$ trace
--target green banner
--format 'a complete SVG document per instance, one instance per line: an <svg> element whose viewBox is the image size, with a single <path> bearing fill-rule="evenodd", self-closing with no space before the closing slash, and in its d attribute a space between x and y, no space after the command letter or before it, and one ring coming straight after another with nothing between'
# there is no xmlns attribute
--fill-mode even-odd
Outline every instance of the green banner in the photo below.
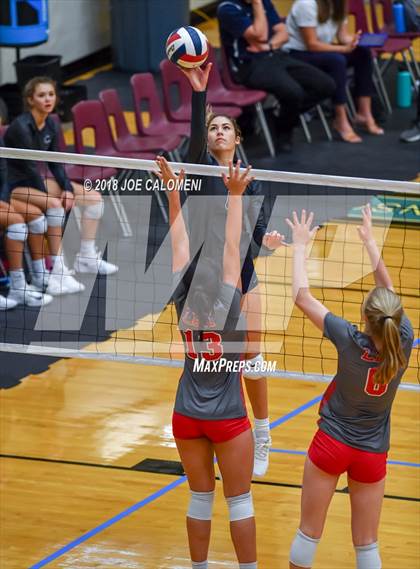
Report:
<svg viewBox="0 0 420 569"><path fill-rule="evenodd" d="M378 198L373 198L371 201L372 214L374 220L389 221L403 223L420 224L420 198L404 196L399 197L395 196L381 196ZM351 209L347 215L350 218L356 218L361 219L361 212L362 206Z"/></svg>

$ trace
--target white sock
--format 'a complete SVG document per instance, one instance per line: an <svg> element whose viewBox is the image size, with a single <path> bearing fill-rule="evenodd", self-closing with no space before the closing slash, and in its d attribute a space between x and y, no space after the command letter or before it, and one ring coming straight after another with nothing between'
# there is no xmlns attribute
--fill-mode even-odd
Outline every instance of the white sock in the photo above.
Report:
<svg viewBox="0 0 420 569"><path fill-rule="evenodd" d="M258 569L257 566L257 561L250 563L239 563L239 569Z"/></svg>
<svg viewBox="0 0 420 569"><path fill-rule="evenodd" d="M25 291L26 283L24 271L23 269L20 269L16 270L12 270L8 273L10 274L11 289L23 291L24 289Z"/></svg>
<svg viewBox="0 0 420 569"><path fill-rule="evenodd" d="M43 273L47 272L47 271L44 258L36 260L32 260L32 268L34 273Z"/></svg>
<svg viewBox="0 0 420 569"><path fill-rule="evenodd" d="M65 265L63 256L61 255L53 255L51 256L52 262L52 273L58 275L63 274Z"/></svg>
<svg viewBox="0 0 420 569"><path fill-rule="evenodd" d="M269 425L269 419L268 417L263 419L259 419L255 418L254 421L255 428L254 430L256 439L257 438L265 439L269 438L270 434Z"/></svg>
<svg viewBox="0 0 420 569"><path fill-rule="evenodd" d="M95 241L94 239L82 239L81 241L80 254L81 257L94 258L96 258L96 254Z"/></svg>
<svg viewBox="0 0 420 569"><path fill-rule="evenodd" d="M208 569L208 561L206 560L207 561L197 562L192 561L192 569Z"/></svg>

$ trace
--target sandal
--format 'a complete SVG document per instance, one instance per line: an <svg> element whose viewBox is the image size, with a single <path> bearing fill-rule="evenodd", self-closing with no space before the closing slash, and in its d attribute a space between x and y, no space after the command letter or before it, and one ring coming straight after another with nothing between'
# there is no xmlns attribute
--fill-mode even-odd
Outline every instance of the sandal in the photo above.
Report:
<svg viewBox="0 0 420 569"><path fill-rule="evenodd" d="M379 136L384 134L384 129L378 126L374 120L368 120L361 118L355 118L354 123L368 133L372 135L379 135Z"/></svg>
<svg viewBox="0 0 420 569"><path fill-rule="evenodd" d="M355 133L354 131L350 131L342 132L334 128L334 133L340 141L348 143L360 143L362 142L362 138Z"/></svg>

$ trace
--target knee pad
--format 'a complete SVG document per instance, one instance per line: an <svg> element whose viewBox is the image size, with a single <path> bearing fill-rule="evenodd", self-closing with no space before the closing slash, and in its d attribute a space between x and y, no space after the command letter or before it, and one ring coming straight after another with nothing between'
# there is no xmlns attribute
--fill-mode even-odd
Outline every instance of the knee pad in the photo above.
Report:
<svg viewBox="0 0 420 569"><path fill-rule="evenodd" d="M315 539L305 535L299 528L291 546L289 558L290 562L300 567L308 568L312 567L316 551L320 539Z"/></svg>
<svg viewBox="0 0 420 569"><path fill-rule="evenodd" d="M93 204L89 205L84 208L84 216L89 219L99 220L103 215L104 211L104 203L102 199L101 200Z"/></svg>
<svg viewBox="0 0 420 569"><path fill-rule="evenodd" d="M44 234L47 230L47 221L46 217L43 215L29 222L28 223L28 227L29 233L36 234Z"/></svg>
<svg viewBox="0 0 420 569"><path fill-rule="evenodd" d="M6 232L7 238L16 241L24 242L27 239L28 231L27 225L24 223L16 223L8 226Z"/></svg>
<svg viewBox="0 0 420 569"><path fill-rule="evenodd" d="M231 497L227 497L226 499L229 511L229 518L230 522L238 521L244 519L254 517L254 510L252 496L250 491L248 493L237 496Z"/></svg>
<svg viewBox="0 0 420 569"><path fill-rule="evenodd" d="M194 519L203 520L211 520L212 516L212 512L214 499L214 491L210 492L197 492L191 491L191 497L188 511L187 516Z"/></svg>
<svg viewBox="0 0 420 569"><path fill-rule="evenodd" d="M382 565L377 542L371 544L363 546L355 546L357 566L357 569L381 569Z"/></svg>
<svg viewBox="0 0 420 569"><path fill-rule="evenodd" d="M263 365L265 361L261 353L253 358L249 359L245 361L245 365L243 373L243 378L257 380L265 377L265 373L261 371L263 369Z"/></svg>
<svg viewBox="0 0 420 569"><path fill-rule="evenodd" d="M48 208L46 211L46 215L47 223L49 227L58 227L63 226L65 219L65 212L64 208L60 207L58 208Z"/></svg>

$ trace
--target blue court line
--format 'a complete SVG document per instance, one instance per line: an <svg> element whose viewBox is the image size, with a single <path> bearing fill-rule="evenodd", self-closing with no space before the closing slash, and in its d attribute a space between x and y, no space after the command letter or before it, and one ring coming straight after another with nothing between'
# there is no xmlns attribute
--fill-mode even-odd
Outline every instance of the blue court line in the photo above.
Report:
<svg viewBox="0 0 420 569"><path fill-rule="evenodd" d="M187 480L187 476L182 476L175 481L162 488L153 494L141 501L128 508L102 524L94 528L42 560L33 565L28 569L39 569L43 567L85 541L131 514L177 487ZM270 424L270 429L274 428L299 414L321 400L322 395L316 397L287 414L278 419Z"/></svg>
<svg viewBox="0 0 420 569"><path fill-rule="evenodd" d="M420 338L416 339L413 342L413 347L418 347L420 344Z"/></svg>
<svg viewBox="0 0 420 569"><path fill-rule="evenodd" d="M278 453L294 455L306 456L307 452L306 451L298 450L286 449L270 448L270 452L274 453ZM416 468L420 468L420 463L408 462L404 461L392 460L387 460L387 464L412 467Z"/></svg>
<svg viewBox="0 0 420 569"><path fill-rule="evenodd" d="M117 522L143 507L182 484L187 480L187 476L181 476L181 477L147 497L143 500L128 508L102 524L91 530L81 536L29 568L30 569L39 569L56 559L75 547Z"/></svg>
<svg viewBox="0 0 420 569"><path fill-rule="evenodd" d="M321 401L323 395L319 395L296 409L274 421L270 425L270 429L274 429L281 424L301 413L315 404Z"/></svg>

